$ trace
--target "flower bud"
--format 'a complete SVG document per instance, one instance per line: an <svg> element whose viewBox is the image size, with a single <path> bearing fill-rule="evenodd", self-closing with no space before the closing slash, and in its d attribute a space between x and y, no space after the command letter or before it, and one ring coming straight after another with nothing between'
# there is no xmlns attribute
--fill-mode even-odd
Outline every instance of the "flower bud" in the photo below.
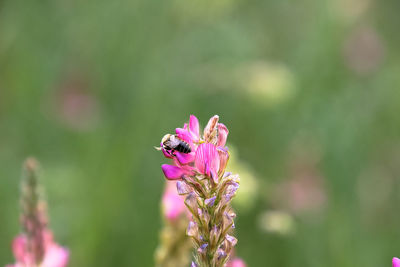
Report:
<svg viewBox="0 0 400 267"><path fill-rule="evenodd" d="M217 151L218 151L220 162L219 170L218 174L220 175L224 173L226 167L229 159L229 153L227 148L225 147L218 147Z"/></svg>
<svg viewBox="0 0 400 267"><path fill-rule="evenodd" d="M218 123L217 129L218 131L218 141L217 146L223 147L224 146L225 146L227 138L229 131L225 125L221 123Z"/></svg>
<svg viewBox="0 0 400 267"><path fill-rule="evenodd" d="M207 125L204 130L204 135L203 135L205 142L210 143L217 144L218 139L217 134L218 136L217 128L219 117L218 115L214 115L209 121Z"/></svg>
<svg viewBox="0 0 400 267"><path fill-rule="evenodd" d="M239 188L239 184L235 182L231 183L233 184L228 185L227 189L226 190L226 195L231 199L233 198L236 193L237 189Z"/></svg>
<svg viewBox="0 0 400 267"><path fill-rule="evenodd" d="M185 200L185 204L192 213L196 213L195 212L197 209L197 203L196 194L193 192L192 192L188 194Z"/></svg>
<svg viewBox="0 0 400 267"><path fill-rule="evenodd" d="M210 207L212 207L214 205L216 198L216 196L209 198L205 200L205 204Z"/></svg>
<svg viewBox="0 0 400 267"><path fill-rule="evenodd" d="M211 230L210 233L210 242L213 247L216 246L220 236L220 228L215 225L214 225Z"/></svg>
<svg viewBox="0 0 400 267"><path fill-rule="evenodd" d="M227 213L229 212L224 212L223 217L223 227L224 231L226 231L230 228L231 228L233 224L233 220L231 216Z"/></svg>
<svg viewBox="0 0 400 267"><path fill-rule="evenodd" d="M207 250L208 245L209 244L205 243L203 244L199 247L197 251L201 254L205 254L206 252L206 248Z"/></svg>
<svg viewBox="0 0 400 267"><path fill-rule="evenodd" d="M225 249L219 248L216 252L216 256L217 266L221 265L226 259L228 255L224 250Z"/></svg>
<svg viewBox="0 0 400 267"><path fill-rule="evenodd" d="M210 220L210 215L207 210L203 209L205 210L199 208L198 210L198 214L200 219L203 223L204 225L208 225L208 224Z"/></svg>
<svg viewBox="0 0 400 267"><path fill-rule="evenodd" d="M177 181L176 185L177 191L179 195L184 195L190 193L192 190L185 182L181 181Z"/></svg>
<svg viewBox="0 0 400 267"><path fill-rule="evenodd" d="M191 237L197 237L198 235L198 227L197 223L196 223L192 221L190 221L187 229L187 235Z"/></svg>
<svg viewBox="0 0 400 267"><path fill-rule="evenodd" d="M237 243L237 239L234 237L228 234L226 235L226 239L232 247L236 245Z"/></svg>

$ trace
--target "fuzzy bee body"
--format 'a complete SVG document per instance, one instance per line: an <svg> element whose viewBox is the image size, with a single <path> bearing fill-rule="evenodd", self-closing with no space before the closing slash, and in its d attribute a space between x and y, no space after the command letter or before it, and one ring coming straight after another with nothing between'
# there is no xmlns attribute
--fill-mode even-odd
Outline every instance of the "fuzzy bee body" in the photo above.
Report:
<svg viewBox="0 0 400 267"><path fill-rule="evenodd" d="M164 136L162 140L162 144L163 148L171 154L173 154L174 151L176 151L187 154L191 152L191 149L188 143L180 139L174 135L168 134Z"/></svg>

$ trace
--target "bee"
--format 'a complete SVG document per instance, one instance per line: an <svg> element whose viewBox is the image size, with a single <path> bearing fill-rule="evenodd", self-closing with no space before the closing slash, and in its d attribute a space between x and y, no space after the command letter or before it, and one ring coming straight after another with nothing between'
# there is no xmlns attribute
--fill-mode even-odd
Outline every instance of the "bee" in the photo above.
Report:
<svg viewBox="0 0 400 267"><path fill-rule="evenodd" d="M169 154L173 155L173 152L176 151L187 154L191 152L191 149L188 143L182 140L174 135L168 134L166 134L162 139L161 144L162 142L162 146Z"/></svg>

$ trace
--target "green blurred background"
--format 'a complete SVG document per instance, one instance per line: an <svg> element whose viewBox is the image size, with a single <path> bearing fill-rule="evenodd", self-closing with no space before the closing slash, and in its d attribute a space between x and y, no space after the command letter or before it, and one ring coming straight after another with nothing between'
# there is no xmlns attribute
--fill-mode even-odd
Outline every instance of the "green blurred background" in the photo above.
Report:
<svg viewBox="0 0 400 267"><path fill-rule="evenodd" d="M18 218L19 182L22 162L29 155L37 157L42 166L42 182L46 188L52 227L59 243L71 249L70 266L154 266L153 253L157 245L161 219L158 205L165 182L159 165L167 161L152 147L159 144L162 136L180 126L194 113L204 126L211 115L218 114L230 130L229 143L234 149L231 167L242 173L242 186L236 200L238 245L237 252L250 266L363 267L390 266L391 257L400 255L400 15L400 2L395 0L318 0L290 1L235 0L103 1L46 0L40 1L0 0L0 265L13 262L10 242L19 231Z"/></svg>

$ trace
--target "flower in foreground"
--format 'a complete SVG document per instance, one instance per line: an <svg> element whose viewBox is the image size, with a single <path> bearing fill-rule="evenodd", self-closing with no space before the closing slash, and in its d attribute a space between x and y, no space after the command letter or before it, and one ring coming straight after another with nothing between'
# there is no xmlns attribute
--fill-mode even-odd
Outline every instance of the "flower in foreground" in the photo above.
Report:
<svg viewBox="0 0 400 267"><path fill-rule="evenodd" d="M7 265L7 267L64 267L68 264L69 251L54 242L52 232L48 227L48 223L46 211L46 204L40 198L37 181L37 162L33 159L28 159L25 164L24 168L24 172L21 189L21 205L22 209L21 220L24 232L14 239L12 246L16 263L12 265Z"/></svg>
<svg viewBox="0 0 400 267"><path fill-rule="evenodd" d="M393 266L391 267L400 267L400 259L395 257L394 257L392 261Z"/></svg>
<svg viewBox="0 0 400 267"><path fill-rule="evenodd" d="M185 204L192 216L187 229L187 235L192 238L196 251L195 260L191 266L223 266L227 263L233 247L237 244L237 239L231 235L234 227L233 219L236 215L231 208L230 203L239 186L239 177L225 171L229 158L228 149L225 145L228 134L227 126L219 122L219 116L213 116L209 121L201 136L199 123L196 117L191 115L188 124L184 124L183 128L176 128L176 135L167 135L168 138L174 138L175 147L172 146L163 139L160 149L166 158L172 159L173 165L164 164L161 169L168 180L176 180L177 192L182 195L186 195ZM178 148L190 146L190 150Z"/></svg>

